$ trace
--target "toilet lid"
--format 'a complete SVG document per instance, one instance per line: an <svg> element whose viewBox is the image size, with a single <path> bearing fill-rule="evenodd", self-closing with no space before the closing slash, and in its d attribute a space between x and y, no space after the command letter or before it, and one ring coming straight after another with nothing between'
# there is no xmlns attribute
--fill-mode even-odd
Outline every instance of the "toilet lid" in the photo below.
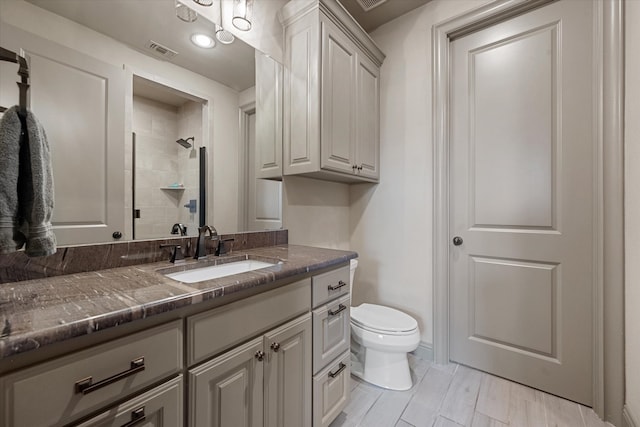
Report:
<svg viewBox="0 0 640 427"><path fill-rule="evenodd" d="M372 304L364 303L357 307L352 307L350 312L352 322L365 329L379 331L396 333L401 332L410 332L416 329L418 325L416 320L410 316L400 311L388 307Z"/></svg>

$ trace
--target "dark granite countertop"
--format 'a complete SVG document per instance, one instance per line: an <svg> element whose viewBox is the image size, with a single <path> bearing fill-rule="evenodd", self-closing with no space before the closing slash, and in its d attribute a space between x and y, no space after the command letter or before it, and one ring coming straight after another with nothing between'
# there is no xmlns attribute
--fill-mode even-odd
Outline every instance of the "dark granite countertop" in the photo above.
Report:
<svg viewBox="0 0 640 427"><path fill-rule="evenodd" d="M12 283L0 284L0 359L34 350L38 348L177 309L237 292L260 287L278 280L285 279L345 263L358 255L354 252L290 245L279 245L246 250L219 257L210 257L206 262L212 264L244 258L278 261L283 262L263 269L191 284L182 283L166 277L162 273L187 269L204 261L189 261L181 266L173 266L167 262L161 262L125 267Z"/></svg>

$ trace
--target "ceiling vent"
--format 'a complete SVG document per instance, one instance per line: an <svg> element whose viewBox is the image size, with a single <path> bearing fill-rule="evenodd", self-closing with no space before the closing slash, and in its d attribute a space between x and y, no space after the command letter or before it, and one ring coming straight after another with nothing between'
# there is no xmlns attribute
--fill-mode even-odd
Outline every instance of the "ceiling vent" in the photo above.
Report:
<svg viewBox="0 0 640 427"><path fill-rule="evenodd" d="M365 12L367 12L379 6L387 1L388 0L356 0L359 5L363 8Z"/></svg>
<svg viewBox="0 0 640 427"><path fill-rule="evenodd" d="M146 48L150 50L156 55L163 57L165 59L170 59L176 56L179 53L171 49L152 40L149 40L145 45Z"/></svg>

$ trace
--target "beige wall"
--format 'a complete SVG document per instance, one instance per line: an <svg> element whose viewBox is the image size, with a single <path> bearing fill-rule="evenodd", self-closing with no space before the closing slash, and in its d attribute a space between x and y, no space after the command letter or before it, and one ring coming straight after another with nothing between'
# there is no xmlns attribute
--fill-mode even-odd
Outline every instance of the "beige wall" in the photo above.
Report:
<svg viewBox="0 0 640 427"><path fill-rule="evenodd" d="M349 185L345 184L294 176L286 176L283 181L284 185L283 198L283 224L289 231L289 243L339 249L349 249L349 214L350 208Z"/></svg>
<svg viewBox="0 0 640 427"><path fill-rule="evenodd" d="M351 210L350 215L351 249L360 253L360 262L354 287L354 303L377 302L404 310L418 320L422 341L429 344L433 342L432 311L432 171L431 28L435 24L483 4L486 0L435 0L379 28L370 35L387 56L381 71L381 169L380 185L372 186L367 184L355 185L350 188Z"/></svg>
<svg viewBox="0 0 640 427"><path fill-rule="evenodd" d="M626 278L625 291L625 335L626 385L626 409L633 418L636 426L640 426L640 262L640 195L640 140L640 79L640 52L638 48L640 44L640 0L626 1L626 51L625 128L625 257L625 274Z"/></svg>
<svg viewBox="0 0 640 427"><path fill-rule="evenodd" d="M210 178L208 192L208 216L220 232L237 231L238 209L238 157L239 127L225 125L238 122L238 92L219 83L165 61L155 59L140 53L112 39L78 24L21 0L0 0L0 22L5 22L64 46L121 68L125 67L128 73L134 73L193 95L207 101L209 126L202 133L208 137L205 143L208 147ZM124 137L130 145L131 111L126 111L127 119ZM128 108L132 108L131 101Z"/></svg>

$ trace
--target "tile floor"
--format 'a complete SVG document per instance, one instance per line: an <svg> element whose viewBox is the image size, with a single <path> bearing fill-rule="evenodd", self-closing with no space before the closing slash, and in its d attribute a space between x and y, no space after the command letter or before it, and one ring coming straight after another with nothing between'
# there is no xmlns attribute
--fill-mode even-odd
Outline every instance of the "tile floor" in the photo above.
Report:
<svg viewBox="0 0 640 427"><path fill-rule="evenodd" d="M329 427L457 427L463 426L476 427L501 427L505 426L528 427L604 427L605 425L590 408L478 371L457 364L437 365L410 355L410 362L415 383L411 390L401 392L385 390L352 377L351 402Z"/></svg>

